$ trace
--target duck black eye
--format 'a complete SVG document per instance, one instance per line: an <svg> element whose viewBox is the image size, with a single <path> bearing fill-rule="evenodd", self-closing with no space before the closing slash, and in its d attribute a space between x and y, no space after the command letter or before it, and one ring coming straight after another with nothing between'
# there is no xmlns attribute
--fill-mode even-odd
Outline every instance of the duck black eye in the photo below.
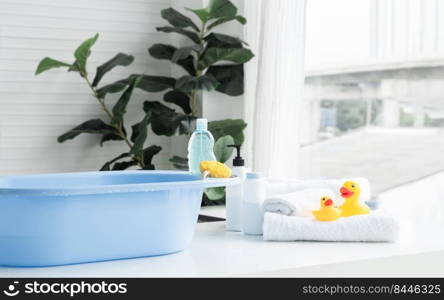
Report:
<svg viewBox="0 0 444 300"><path fill-rule="evenodd" d="M355 185L352 185L352 188L355 188Z"/></svg>

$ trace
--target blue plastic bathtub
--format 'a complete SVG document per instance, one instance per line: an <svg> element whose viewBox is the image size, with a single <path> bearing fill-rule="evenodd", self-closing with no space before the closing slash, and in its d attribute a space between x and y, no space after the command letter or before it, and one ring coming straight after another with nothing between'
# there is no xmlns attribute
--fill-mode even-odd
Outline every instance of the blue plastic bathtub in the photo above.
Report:
<svg viewBox="0 0 444 300"><path fill-rule="evenodd" d="M126 171L122 172L90 172L0 177L0 266L49 266L169 254L183 250L191 240L196 224L204 188L229 185L238 183L238 178L203 180L199 177L186 172L170 171Z"/></svg>

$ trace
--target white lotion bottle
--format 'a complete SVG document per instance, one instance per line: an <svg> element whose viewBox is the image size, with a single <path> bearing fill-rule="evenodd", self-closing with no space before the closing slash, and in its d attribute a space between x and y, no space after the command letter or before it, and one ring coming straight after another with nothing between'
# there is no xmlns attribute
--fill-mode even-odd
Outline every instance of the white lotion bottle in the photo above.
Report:
<svg viewBox="0 0 444 300"><path fill-rule="evenodd" d="M247 170L244 165L244 160L240 155L240 149L241 145L228 145L228 147L232 147L236 148L237 152L236 156L233 160L232 174L240 178L240 184L229 186L226 187L226 231L241 231L241 208L243 196L243 187L246 175Z"/></svg>
<svg viewBox="0 0 444 300"><path fill-rule="evenodd" d="M242 204L241 225L242 230L244 234L251 235L263 235L263 224L264 214L262 206L264 201L266 197L266 192L265 181L262 173L254 172L246 172L246 177L244 185L244 192Z"/></svg>

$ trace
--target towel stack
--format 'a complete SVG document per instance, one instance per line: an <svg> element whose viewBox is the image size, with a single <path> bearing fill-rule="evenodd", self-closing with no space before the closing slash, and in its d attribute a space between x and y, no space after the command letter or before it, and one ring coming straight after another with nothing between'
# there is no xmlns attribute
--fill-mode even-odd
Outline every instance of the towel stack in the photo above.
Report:
<svg viewBox="0 0 444 300"><path fill-rule="evenodd" d="M374 212L368 215L360 215L343 218L330 222L321 222L317 221L312 218L289 216L266 212L264 218L263 236L264 240L279 241L297 241L301 240L312 241L329 241L360 242L391 242L397 239L399 229L398 223L392 216Z"/></svg>
<svg viewBox="0 0 444 300"><path fill-rule="evenodd" d="M348 241L371 242L388 242L396 240L398 233L398 224L396 220L388 215L373 211L371 214L348 217L329 222L321 222L314 220L311 212L319 208L321 197L328 196L334 199L336 205L341 205L343 201L339 191L344 182L350 180L358 183L361 190L360 201L365 202L369 201L371 197L370 184L366 178L349 178L351 179L315 180L308 181L296 180L267 180L267 199L263 202L264 217L263 232L264 240L289 241L305 240L316 241Z"/></svg>

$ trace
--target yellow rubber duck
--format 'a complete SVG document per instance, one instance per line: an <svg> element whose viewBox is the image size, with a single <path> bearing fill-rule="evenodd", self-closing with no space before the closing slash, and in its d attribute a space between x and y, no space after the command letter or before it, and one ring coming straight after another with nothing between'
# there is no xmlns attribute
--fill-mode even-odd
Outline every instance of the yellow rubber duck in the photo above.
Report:
<svg viewBox="0 0 444 300"><path fill-rule="evenodd" d="M340 189L341 196L346 201L339 207L342 212L342 217L347 217L355 215L370 214L370 209L367 205L362 203L359 201L360 193L360 189L359 185L355 182L351 181L346 181Z"/></svg>
<svg viewBox="0 0 444 300"><path fill-rule="evenodd" d="M321 208L318 210L312 211L312 213L316 219L316 220L321 221L334 221L340 218L341 217L341 213L340 209L333 206L333 200L329 197L325 196L321 198L320 202Z"/></svg>

